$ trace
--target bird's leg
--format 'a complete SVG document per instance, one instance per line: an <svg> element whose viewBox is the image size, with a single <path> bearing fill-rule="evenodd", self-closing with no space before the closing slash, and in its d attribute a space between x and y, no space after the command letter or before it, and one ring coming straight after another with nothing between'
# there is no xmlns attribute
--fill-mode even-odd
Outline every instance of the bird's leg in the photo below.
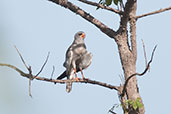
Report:
<svg viewBox="0 0 171 114"><path fill-rule="evenodd" d="M82 79L86 79L85 78L81 67L80 70L82 75Z"/></svg>
<svg viewBox="0 0 171 114"><path fill-rule="evenodd" d="M88 80L88 78L85 78L81 67L80 69L82 76L83 81L84 80Z"/></svg>
<svg viewBox="0 0 171 114"><path fill-rule="evenodd" d="M74 70L75 76L75 80L78 81L79 81L78 77L77 76L76 67Z"/></svg>

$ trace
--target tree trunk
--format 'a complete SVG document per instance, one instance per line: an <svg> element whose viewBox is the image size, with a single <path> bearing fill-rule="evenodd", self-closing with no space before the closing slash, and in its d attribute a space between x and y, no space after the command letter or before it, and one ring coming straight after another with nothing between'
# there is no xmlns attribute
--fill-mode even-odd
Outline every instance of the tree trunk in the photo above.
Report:
<svg viewBox="0 0 171 114"><path fill-rule="evenodd" d="M127 16L130 23L130 34L131 34L130 38L131 42L131 46L130 47L128 41L127 28L127 24L124 24L126 25L121 28L123 29L118 30L118 35L114 38L116 38L115 40L118 46L119 53L122 66L124 73L125 80L130 76L135 73L136 73L136 66L137 54L136 37L136 18L135 20L136 14L136 2L138 1L130 0L130 2L134 2L130 4L128 0L128 4L126 5L132 5L127 7L131 8L128 10L129 14L124 14L130 16ZM136 77L134 77L130 79L129 82L126 87L126 95L122 98L121 99L121 104L122 102L123 109L125 114L144 114L145 112L144 106L141 108L136 109L138 110L134 110L132 106L129 104L125 108L123 105L125 105L126 101L130 100L135 101L138 97L143 105L141 97L138 90L137 80ZM124 17L121 17L121 23L122 21ZM122 26L122 23L121 24Z"/></svg>
<svg viewBox="0 0 171 114"><path fill-rule="evenodd" d="M121 33L118 37L116 41L116 42L118 46L119 53L122 66L124 73L125 79L126 79L131 75L135 73L136 73L136 57L132 50L130 50L127 38L127 32L125 31ZM138 90L137 80L136 77L134 77L130 79L128 84L127 85L126 90L126 94L125 98L127 99L122 99L122 101L120 102L125 103L126 101L127 100L131 100L135 101L137 98L141 98ZM125 114L129 113L127 114L144 114L145 110L144 111L144 107L141 108L137 110L133 110L133 108L132 107L128 105L129 108L126 111L124 108ZM142 104L142 99L141 102Z"/></svg>

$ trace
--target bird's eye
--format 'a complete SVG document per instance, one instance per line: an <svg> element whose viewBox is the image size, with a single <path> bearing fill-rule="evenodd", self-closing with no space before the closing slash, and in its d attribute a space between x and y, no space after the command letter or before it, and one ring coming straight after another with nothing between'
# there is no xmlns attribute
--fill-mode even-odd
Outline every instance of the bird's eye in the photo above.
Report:
<svg viewBox="0 0 171 114"><path fill-rule="evenodd" d="M81 33L77 34L80 36L83 34Z"/></svg>

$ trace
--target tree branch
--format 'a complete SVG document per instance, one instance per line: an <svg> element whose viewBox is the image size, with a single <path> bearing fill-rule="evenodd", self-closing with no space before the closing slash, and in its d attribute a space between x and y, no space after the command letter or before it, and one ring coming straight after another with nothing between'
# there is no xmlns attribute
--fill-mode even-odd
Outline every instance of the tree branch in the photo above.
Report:
<svg viewBox="0 0 171 114"><path fill-rule="evenodd" d="M15 48L17 51L20 57L20 58L25 66L29 73L29 76L30 80L31 80L33 76L32 75L32 70L30 65L29 68L26 64L25 60L24 59L19 51L15 45ZM21 75L21 72L20 73Z"/></svg>
<svg viewBox="0 0 171 114"><path fill-rule="evenodd" d="M153 50L152 53L151 58L147 65L145 69L142 73L137 73L133 74L127 78L123 87L122 93L120 95L122 98L124 96L126 91L126 87L128 83L131 78L137 75L139 76L143 76L148 70L153 59L154 53L157 47L157 45L156 45Z"/></svg>
<svg viewBox="0 0 171 114"><path fill-rule="evenodd" d="M32 97L31 92L31 79L29 79L29 96Z"/></svg>
<svg viewBox="0 0 171 114"><path fill-rule="evenodd" d="M43 81L53 82L54 84L54 82L57 83L64 84L68 82L83 83L85 83L97 85L110 89L118 90L119 87L118 86L114 86L109 84L94 80L86 79L80 79L79 81L73 80L55 80L41 77L36 77L35 79Z"/></svg>
<svg viewBox="0 0 171 114"><path fill-rule="evenodd" d="M53 67L50 79L52 79L55 69L55 66L53 66Z"/></svg>
<svg viewBox="0 0 171 114"><path fill-rule="evenodd" d="M0 66L5 66L11 68L16 71L22 76L25 77L30 78L30 75L26 73L23 72L23 71L16 67L12 65L3 63L0 63Z"/></svg>
<svg viewBox="0 0 171 114"><path fill-rule="evenodd" d="M40 70L36 75L37 76L41 73L47 62L49 57L50 52L48 52L48 55L43 65Z"/></svg>
<svg viewBox="0 0 171 114"><path fill-rule="evenodd" d="M144 42L142 38L143 49L145 61L146 68L147 66L147 59L145 47L145 43ZM149 67L149 69L150 69L150 68Z"/></svg>
<svg viewBox="0 0 171 114"><path fill-rule="evenodd" d="M48 82L59 83L64 84L68 82L83 83L87 83L97 85L110 89L118 90L120 88L117 86L115 86L105 83L94 80L86 79L80 79L79 81L73 80L56 80L49 78L51 79L47 78L41 77L31 74L31 75L27 73L25 73L18 68L12 65L8 64L4 64L0 63L0 66L5 66L11 68L15 70L19 73L20 73L21 76L31 79L34 79ZM33 77L30 77L31 76Z"/></svg>
<svg viewBox="0 0 171 114"><path fill-rule="evenodd" d="M29 68L26 64L25 60L24 59L19 51L16 46L14 46L17 51L17 52L19 55L23 63L28 70Z"/></svg>
<svg viewBox="0 0 171 114"><path fill-rule="evenodd" d="M120 15L124 14L123 13L123 12L113 8L106 6L105 6L102 4L90 1L86 0L77 0L79 1L89 5L95 6L99 8L105 9L116 13Z"/></svg>
<svg viewBox="0 0 171 114"><path fill-rule="evenodd" d="M66 0L48 0L51 1L63 7L67 8L73 12L79 15L83 18L91 23L101 30L101 31L107 35L111 38L114 38L116 34L116 33L115 31L108 27L104 24L98 20L88 13L72 3Z"/></svg>
<svg viewBox="0 0 171 114"><path fill-rule="evenodd" d="M165 11L171 10L171 7L167 7L169 8L166 8L158 10L148 13L137 16L136 15L136 19L137 19L148 16L156 14L161 13Z"/></svg>

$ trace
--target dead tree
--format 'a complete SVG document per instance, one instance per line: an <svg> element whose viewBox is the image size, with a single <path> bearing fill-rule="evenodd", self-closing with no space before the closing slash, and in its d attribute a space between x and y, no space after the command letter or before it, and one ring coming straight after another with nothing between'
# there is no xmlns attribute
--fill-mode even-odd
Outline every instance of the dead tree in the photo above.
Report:
<svg viewBox="0 0 171 114"><path fill-rule="evenodd" d="M154 53L156 46L153 49L150 61L147 63L146 67L142 73L136 73L137 50L136 33L136 24L137 20L142 18L143 17L156 14L159 13L169 10L171 10L171 7L166 8L155 11L137 16L136 14L137 4L137 0L127 0L124 4L122 0L114 0L115 5L118 5L118 9L115 9L111 7L109 7L112 2L112 0L108 0L104 1L100 0L100 2L98 3L86 0L78 0L78 1L88 5L94 6L101 9L110 11L120 16L120 25L118 29L114 30L110 28L97 19L87 12L74 4L66 0L48 0L56 4L68 9L74 13L81 16L83 18L94 25L110 38L114 40L117 43L121 63L124 74L125 82L123 85L117 86L112 85L97 81L88 79L81 80L77 81L73 80L72 81L76 83L85 83L94 84L111 89L116 90L118 93L123 110L125 114L144 114L145 112L144 106L139 92L138 87L136 76L143 76L147 71L148 70L153 59ZM21 70L13 65L0 63L0 66L6 66L11 68L17 71L21 76L29 78L29 83L31 86L31 80L35 79L50 82L54 82L64 84L71 80L57 80L40 77L39 75L43 69L48 59L48 56L47 58L41 69L36 75L32 74L32 71L31 66L27 66L23 58L18 50L17 50L21 58L21 59L28 71L28 73L26 73ZM130 37L129 39L128 33L129 32L130 32ZM111 113L115 113L111 110L110 111ZM130 31L128 31L128 26L130 30ZM129 40L130 38L130 42L129 44ZM128 25L129 22L129 27ZM31 91L30 94L31 96Z"/></svg>

